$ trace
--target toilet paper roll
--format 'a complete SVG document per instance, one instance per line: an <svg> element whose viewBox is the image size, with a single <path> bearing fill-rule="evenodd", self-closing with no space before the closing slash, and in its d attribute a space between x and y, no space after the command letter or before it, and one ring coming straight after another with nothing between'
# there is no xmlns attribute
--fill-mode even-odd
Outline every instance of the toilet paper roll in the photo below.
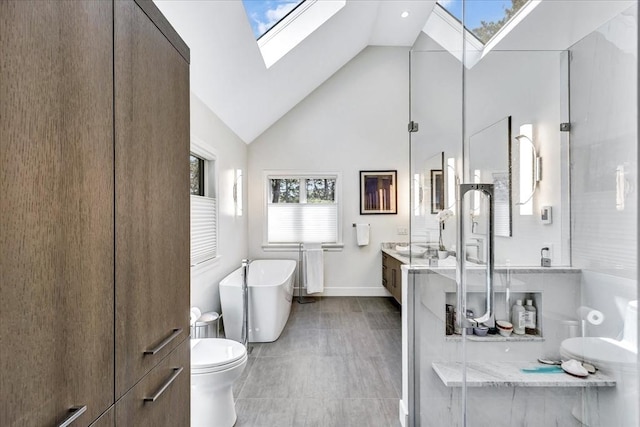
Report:
<svg viewBox="0 0 640 427"><path fill-rule="evenodd" d="M603 323L605 317L602 312L586 306L582 306L578 308L577 313L580 319L588 321L591 325L599 325Z"/></svg>
<svg viewBox="0 0 640 427"><path fill-rule="evenodd" d="M198 318L200 318L202 314L200 309L199 308L194 306L190 310L190 325L193 326Z"/></svg>

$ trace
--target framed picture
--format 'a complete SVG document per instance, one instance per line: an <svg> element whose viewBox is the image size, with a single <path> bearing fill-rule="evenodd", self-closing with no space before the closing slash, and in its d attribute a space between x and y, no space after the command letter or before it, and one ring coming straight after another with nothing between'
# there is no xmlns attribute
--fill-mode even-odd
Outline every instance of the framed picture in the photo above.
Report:
<svg viewBox="0 0 640 427"><path fill-rule="evenodd" d="M436 214L444 209L444 184L443 171L439 169L433 169L430 171L431 185L431 213Z"/></svg>
<svg viewBox="0 0 640 427"><path fill-rule="evenodd" d="M379 170L377 171L360 171L360 215L371 214L397 214L397 170Z"/></svg>

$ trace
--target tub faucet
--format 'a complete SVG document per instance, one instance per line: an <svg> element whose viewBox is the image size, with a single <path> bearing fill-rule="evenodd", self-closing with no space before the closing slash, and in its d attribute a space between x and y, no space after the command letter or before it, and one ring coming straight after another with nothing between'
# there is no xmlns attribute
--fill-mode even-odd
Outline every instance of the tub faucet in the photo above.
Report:
<svg viewBox="0 0 640 427"><path fill-rule="evenodd" d="M251 260L247 259L243 259L241 263L242 273L243 278L242 283L243 309L242 336L242 343L248 351L249 333L248 319L249 315L249 288L248 284L249 276L249 267Z"/></svg>

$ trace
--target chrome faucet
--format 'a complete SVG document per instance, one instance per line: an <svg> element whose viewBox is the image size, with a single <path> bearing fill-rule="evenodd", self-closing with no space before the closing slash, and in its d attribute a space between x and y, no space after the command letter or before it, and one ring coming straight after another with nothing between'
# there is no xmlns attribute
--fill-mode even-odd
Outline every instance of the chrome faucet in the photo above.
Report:
<svg viewBox="0 0 640 427"><path fill-rule="evenodd" d="M471 240L476 242L465 242L465 248L476 248L476 257L474 258L469 255L465 249L465 251L466 256L466 260L471 261L477 262L479 264L483 263L483 248L484 246L482 238L471 238Z"/></svg>
<svg viewBox="0 0 640 427"><path fill-rule="evenodd" d="M249 334L248 318L249 316L249 288L248 284L249 276L249 266L252 261L248 259L243 259L241 263L242 273L242 286L243 308L242 334L241 339L242 343L248 351Z"/></svg>

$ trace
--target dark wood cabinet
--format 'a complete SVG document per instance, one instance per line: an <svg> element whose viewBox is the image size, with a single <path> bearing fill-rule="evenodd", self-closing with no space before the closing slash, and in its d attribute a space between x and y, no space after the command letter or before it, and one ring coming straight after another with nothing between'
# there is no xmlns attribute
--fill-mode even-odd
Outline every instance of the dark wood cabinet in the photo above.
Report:
<svg viewBox="0 0 640 427"><path fill-rule="evenodd" d="M120 427L126 426L137 427L178 426L190 426L190 396L188 392L190 385L190 340L184 340L175 350L164 359L145 376L116 403L116 424Z"/></svg>
<svg viewBox="0 0 640 427"><path fill-rule="evenodd" d="M118 425L189 425L189 352L188 329L189 307L189 69L187 48L150 0L89 1L43 1L1 0L0 5L0 208L0 426L57 426L77 408L87 407L72 425L104 427ZM160 372L162 364L172 363L175 356L185 368L163 399L164 416L154 412L155 424L128 420L118 412L118 400L151 372ZM143 354L162 343L176 329L181 329L168 344L154 354Z"/></svg>
<svg viewBox="0 0 640 427"><path fill-rule="evenodd" d="M55 426L67 417L71 408L86 406L86 410L77 420L78 425L88 425L113 403L114 358L113 353L114 226L113 215L113 148L112 5L108 2L50 2L0 1L0 171L1 175L0 264L0 391L1 395L0 426Z"/></svg>
<svg viewBox="0 0 640 427"><path fill-rule="evenodd" d="M392 295L398 303L402 304L401 270L402 263L395 258L383 252L382 253L382 284Z"/></svg>
<svg viewBox="0 0 640 427"><path fill-rule="evenodd" d="M190 141L189 126L189 64L140 7L132 1L115 1L115 151L116 293L116 397L120 397L182 341L189 336L189 283L190 279L189 236L190 211L188 158ZM171 341L155 354L144 353L171 337Z"/></svg>

